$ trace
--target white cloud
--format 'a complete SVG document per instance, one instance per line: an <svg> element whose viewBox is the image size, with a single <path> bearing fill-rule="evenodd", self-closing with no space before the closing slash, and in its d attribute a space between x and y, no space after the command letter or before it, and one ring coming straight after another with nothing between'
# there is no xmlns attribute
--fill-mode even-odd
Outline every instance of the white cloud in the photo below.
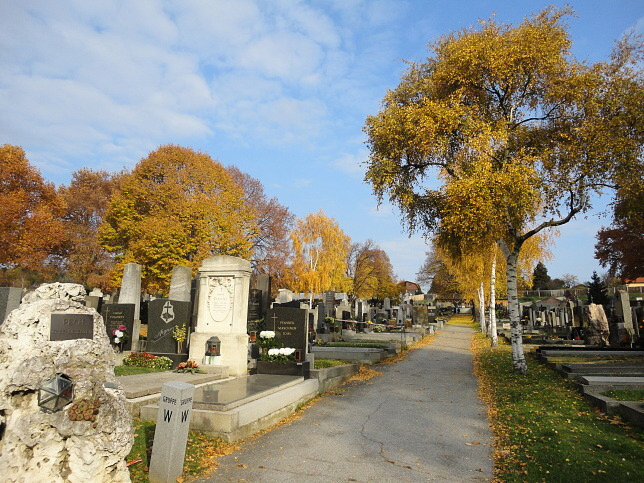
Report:
<svg viewBox="0 0 644 483"><path fill-rule="evenodd" d="M299 189L304 188L310 186L313 180L308 178L297 178L293 180L293 182L294 186Z"/></svg>
<svg viewBox="0 0 644 483"><path fill-rule="evenodd" d="M365 168L364 163L368 155L367 151L363 149L359 153L351 154L346 153L332 162L332 166L350 175L357 180L364 180Z"/></svg>
<svg viewBox="0 0 644 483"><path fill-rule="evenodd" d="M418 235L410 237L402 237L394 239L384 240L380 240L376 242L388 255L399 279L414 281L416 273L423 263L428 246L424 238Z"/></svg>

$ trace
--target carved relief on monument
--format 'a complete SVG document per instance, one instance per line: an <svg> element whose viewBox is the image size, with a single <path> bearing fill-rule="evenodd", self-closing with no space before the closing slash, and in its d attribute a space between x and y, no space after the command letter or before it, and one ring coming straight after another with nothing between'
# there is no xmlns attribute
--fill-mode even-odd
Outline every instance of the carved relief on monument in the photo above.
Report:
<svg viewBox="0 0 644 483"><path fill-rule="evenodd" d="M234 277L210 277L208 295L208 305L211 317L216 322L225 322L231 313L233 305Z"/></svg>

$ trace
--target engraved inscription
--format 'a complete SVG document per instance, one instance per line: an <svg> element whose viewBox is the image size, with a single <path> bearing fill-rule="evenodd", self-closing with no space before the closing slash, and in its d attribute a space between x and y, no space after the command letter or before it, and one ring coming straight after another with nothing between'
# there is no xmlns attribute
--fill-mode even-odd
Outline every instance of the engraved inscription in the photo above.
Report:
<svg viewBox="0 0 644 483"><path fill-rule="evenodd" d="M89 314L77 314L51 313L50 336L50 341L58 341L80 339L93 339L94 323L93 315Z"/></svg>
<svg viewBox="0 0 644 483"><path fill-rule="evenodd" d="M232 310L233 298L233 277L212 277L209 293L209 307L211 315L215 322L222 322L226 320Z"/></svg>

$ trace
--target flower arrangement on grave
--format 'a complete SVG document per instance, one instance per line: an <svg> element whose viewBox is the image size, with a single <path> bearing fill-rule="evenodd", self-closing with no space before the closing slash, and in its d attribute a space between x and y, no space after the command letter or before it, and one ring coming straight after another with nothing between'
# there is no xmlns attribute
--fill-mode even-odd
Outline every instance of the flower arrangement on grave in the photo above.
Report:
<svg viewBox="0 0 644 483"><path fill-rule="evenodd" d="M261 354L261 360L265 361L274 362L295 362L295 353L296 349L292 348L271 348L267 350L267 354Z"/></svg>
<svg viewBox="0 0 644 483"><path fill-rule="evenodd" d="M172 361L170 358L161 356L156 356L152 354L143 352L139 353L132 353L123 360L123 365L129 366L153 368L167 370L171 369L172 365Z"/></svg>
<svg viewBox="0 0 644 483"><path fill-rule="evenodd" d="M120 325L112 331L113 335L113 341L115 345L117 345L122 350L123 344L127 341L127 337L128 338L125 325Z"/></svg>
<svg viewBox="0 0 644 483"><path fill-rule="evenodd" d="M200 373L204 372L200 368L199 370L198 364L194 361L188 360L188 361L180 363L175 371L175 372L182 373L193 373L191 374Z"/></svg>
<svg viewBox="0 0 644 483"><path fill-rule="evenodd" d="M182 346L185 341L187 337L187 328L185 324L177 325L173 328L173 337L177 343L177 353L182 353Z"/></svg>
<svg viewBox="0 0 644 483"><path fill-rule="evenodd" d="M256 345L261 349L263 353L267 353L268 349L275 348L279 347L280 343L274 331L264 330L259 333L259 336L256 340Z"/></svg>

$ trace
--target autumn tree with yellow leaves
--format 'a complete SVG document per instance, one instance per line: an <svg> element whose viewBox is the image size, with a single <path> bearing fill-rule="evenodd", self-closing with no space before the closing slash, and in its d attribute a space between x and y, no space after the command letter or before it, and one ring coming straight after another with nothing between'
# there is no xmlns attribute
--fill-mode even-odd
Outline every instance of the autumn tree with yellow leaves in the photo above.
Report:
<svg viewBox="0 0 644 483"><path fill-rule="evenodd" d="M167 145L161 147L139 162L131 174L125 175L112 199L99 231L100 243L109 251L115 254L117 261L115 277L120 277L124 263L135 262L142 265L142 285L149 293L167 293L172 270L175 265L187 265L196 270L204 259L216 253L249 258L252 245L251 234L257 232L255 213L244 203L244 193L224 167L209 156L184 147Z"/></svg>
<svg viewBox="0 0 644 483"><path fill-rule="evenodd" d="M291 286L294 290L309 293L311 304L313 294L329 290L343 291L349 288L350 280L346 275L347 265L347 256L350 246L350 238L341 229L336 220L326 216L322 210L316 213L308 214L305 218L296 220L295 227L290 235L294 253L293 261L290 268Z"/></svg>
<svg viewBox="0 0 644 483"><path fill-rule="evenodd" d="M408 228L429 232L444 230L467 241L494 239L505 257L514 369L518 372L527 372L519 320L517 284L517 263L522 246L532 237L546 229L562 225L590 208L591 193L620 185L626 178L640 179L643 126L641 112L644 93L640 65L642 42L626 38L618 44L610 60L591 65L578 61L570 54L570 39L562 19L569 11L549 8L514 27L484 20L480 26L445 35L430 46L431 56L424 63L412 64L397 88L386 94L381 112L368 118L365 125L370 153L366 178L379 198L386 197L403 211Z"/></svg>

